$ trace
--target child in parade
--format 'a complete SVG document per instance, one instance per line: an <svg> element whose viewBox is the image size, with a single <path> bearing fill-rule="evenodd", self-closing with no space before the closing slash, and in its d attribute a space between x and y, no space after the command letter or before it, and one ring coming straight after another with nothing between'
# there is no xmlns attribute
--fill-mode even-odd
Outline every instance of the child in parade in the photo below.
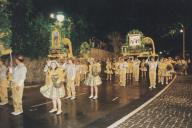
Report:
<svg viewBox="0 0 192 128"><path fill-rule="evenodd" d="M141 73L141 77L144 77L145 79L147 72L147 67L145 61L145 59L143 59L141 63L141 68L140 66Z"/></svg>
<svg viewBox="0 0 192 128"><path fill-rule="evenodd" d="M135 79L136 82L140 81L139 80L139 69L141 61L137 58L135 58L135 60L133 62L133 75Z"/></svg>
<svg viewBox="0 0 192 128"><path fill-rule="evenodd" d="M165 67L164 64L165 66L164 62L164 58L161 58L158 64L158 83L159 83L163 84L164 82L164 76L163 75L165 71Z"/></svg>
<svg viewBox="0 0 192 128"><path fill-rule="evenodd" d="M120 61L119 69L120 81L120 86L126 86L126 74L127 62L124 61L124 58L121 58Z"/></svg>
<svg viewBox="0 0 192 128"><path fill-rule="evenodd" d="M119 73L119 60L117 59L116 58L113 64L113 69L116 77L118 77Z"/></svg>
<svg viewBox="0 0 192 128"><path fill-rule="evenodd" d="M88 70L88 63L86 62L82 62L81 71L81 80L85 80L87 76Z"/></svg>
<svg viewBox="0 0 192 128"><path fill-rule="evenodd" d="M46 85L40 88L40 91L43 96L47 98L52 99L53 107L49 112L51 113L58 112L55 114L60 115L62 113L61 98L63 98L65 95L65 91L64 87L62 83L64 80L64 75L63 71L60 67L56 60L52 60L50 63L50 67L47 72L48 72L49 77L48 75L48 77L50 82Z"/></svg>
<svg viewBox="0 0 192 128"><path fill-rule="evenodd" d="M166 84L168 84L168 83L172 78L174 72L174 68L171 60L167 59L166 64L166 78L167 76L166 80Z"/></svg>
<svg viewBox="0 0 192 128"><path fill-rule="evenodd" d="M127 75L127 79L131 79L130 80L132 79L133 71L133 63L131 58L130 57L127 61L127 70L126 68Z"/></svg>
<svg viewBox="0 0 192 128"><path fill-rule="evenodd" d="M67 96L68 94L67 98L69 99L70 98L72 100L76 99L76 94L75 85L76 71L76 67L72 59L69 59L68 62L64 68L66 72L66 76L67 90Z"/></svg>
<svg viewBox="0 0 192 128"><path fill-rule="evenodd" d="M94 59L92 58L88 60L89 62L89 73L86 79L85 80L84 84L88 86L90 86L91 93L89 98L91 99L94 98L92 99L97 99L98 97L98 86L102 84L101 77L100 79L99 73L101 72L101 68L100 64L96 63ZM95 91L95 96L94 94Z"/></svg>
<svg viewBox="0 0 192 128"><path fill-rule="evenodd" d="M81 78L81 67L80 62L81 61L77 60L75 62L76 71L75 82L75 86L80 86Z"/></svg>
<svg viewBox="0 0 192 128"><path fill-rule="evenodd" d="M112 75L113 73L112 68L112 64L110 59L108 57L106 64L106 68L105 72L107 75L106 81L107 80L112 80Z"/></svg>

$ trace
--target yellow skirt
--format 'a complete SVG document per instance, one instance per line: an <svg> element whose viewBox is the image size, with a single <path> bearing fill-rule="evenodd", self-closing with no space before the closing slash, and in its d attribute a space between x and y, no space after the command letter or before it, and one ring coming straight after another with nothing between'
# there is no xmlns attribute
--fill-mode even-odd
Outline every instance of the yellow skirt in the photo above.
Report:
<svg viewBox="0 0 192 128"><path fill-rule="evenodd" d="M88 86L98 86L102 84L102 81L99 75L95 76L94 76L91 74L90 73L86 79L85 78L84 84Z"/></svg>
<svg viewBox="0 0 192 128"><path fill-rule="evenodd" d="M44 85L46 86L42 86L40 89L41 94L45 97L51 99L56 99L63 98L65 95L65 91L64 86L62 86L58 88L55 87L51 85Z"/></svg>

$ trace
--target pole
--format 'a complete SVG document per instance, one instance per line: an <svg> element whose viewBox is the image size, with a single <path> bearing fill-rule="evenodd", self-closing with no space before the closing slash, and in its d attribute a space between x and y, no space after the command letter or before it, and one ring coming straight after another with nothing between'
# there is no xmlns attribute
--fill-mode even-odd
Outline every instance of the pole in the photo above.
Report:
<svg viewBox="0 0 192 128"><path fill-rule="evenodd" d="M183 55L183 59L185 59L185 30L184 26L182 26L183 28L183 50L182 50L183 52L182 57Z"/></svg>

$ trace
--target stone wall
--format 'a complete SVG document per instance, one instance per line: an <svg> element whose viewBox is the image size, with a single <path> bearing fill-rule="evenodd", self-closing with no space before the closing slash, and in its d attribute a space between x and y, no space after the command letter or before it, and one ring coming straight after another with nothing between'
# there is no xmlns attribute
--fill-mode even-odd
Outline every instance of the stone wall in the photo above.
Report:
<svg viewBox="0 0 192 128"><path fill-rule="evenodd" d="M35 84L44 83L45 78L45 74L44 74L43 70L46 60L47 59L42 58L44 59L36 59L32 60L28 58L25 58L25 62L24 62L26 66L28 71L27 73L27 77L26 81L27 85Z"/></svg>
<svg viewBox="0 0 192 128"><path fill-rule="evenodd" d="M93 48L91 50L91 57L92 57L98 60L106 61L106 60L109 56L111 58L115 55L112 53L104 50Z"/></svg>
<svg viewBox="0 0 192 128"><path fill-rule="evenodd" d="M24 62L28 70L27 75L26 83L28 83L25 85L40 84L44 83L45 78L45 74L44 74L43 70L46 60L45 58L37 59L32 59L34 60L27 58L25 58L25 62ZM112 53L104 50L98 49L93 48L92 50L91 48L91 56L96 59L104 61L107 61L105 60L109 57L112 57L113 55Z"/></svg>

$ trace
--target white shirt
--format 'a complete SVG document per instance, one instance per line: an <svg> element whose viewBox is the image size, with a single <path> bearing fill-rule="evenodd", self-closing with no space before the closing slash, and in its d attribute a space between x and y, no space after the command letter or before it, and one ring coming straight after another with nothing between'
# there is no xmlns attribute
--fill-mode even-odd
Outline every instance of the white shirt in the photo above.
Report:
<svg viewBox="0 0 192 128"><path fill-rule="evenodd" d="M124 62L119 64L119 69L121 70L125 69L123 70L126 70L128 64L126 63L128 62Z"/></svg>
<svg viewBox="0 0 192 128"><path fill-rule="evenodd" d="M69 80L75 80L76 72L76 66L73 64L66 64L64 68L66 72L67 78Z"/></svg>
<svg viewBox="0 0 192 128"><path fill-rule="evenodd" d="M13 73L13 83L14 81L17 85L18 86L24 86L24 82L26 78L27 70L26 66L22 63L19 64L14 68Z"/></svg>
<svg viewBox="0 0 192 128"><path fill-rule="evenodd" d="M141 61L139 60L134 60L133 63L133 67L138 68L139 68L140 64Z"/></svg>
<svg viewBox="0 0 192 128"><path fill-rule="evenodd" d="M157 68L158 62L150 62L152 61L148 62L149 66L149 70L156 70Z"/></svg>
<svg viewBox="0 0 192 128"><path fill-rule="evenodd" d="M64 64L60 67L64 70L65 70L67 65L67 63L62 63Z"/></svg>

